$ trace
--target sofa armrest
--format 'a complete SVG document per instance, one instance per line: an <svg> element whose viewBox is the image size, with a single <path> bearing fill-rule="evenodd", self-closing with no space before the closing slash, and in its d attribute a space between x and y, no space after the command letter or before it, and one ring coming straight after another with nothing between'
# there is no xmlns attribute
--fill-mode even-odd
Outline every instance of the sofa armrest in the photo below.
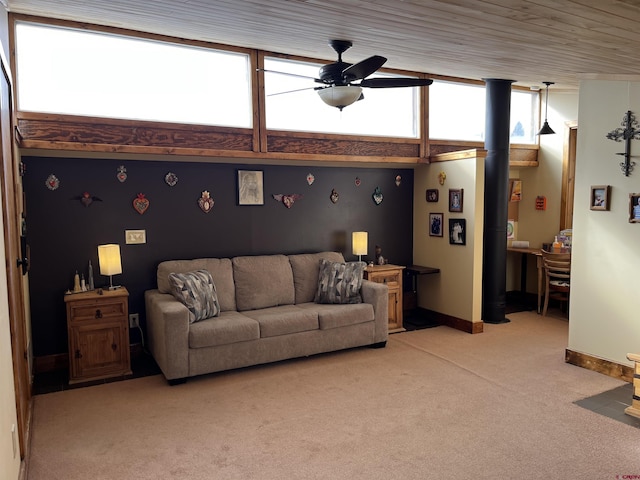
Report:
<svg viewBox="0 0 640 480"><path fill-rule="evenodd" d="M145 291L146 323L149 348L154 358L167 380L187 378L189 374L189 313L187 308L170 294L162 294L157 289Z"/></svg>
<svg viewBox="0 0 640 480"><path fill-rule="evenodd" d="M365 279L363 281L361 291L363 302L368 303L373 305L375 320L375 326L374 343L379 343L387 341L388 333L388 319L389 309L388 305L389 299L388 286L382 283L373 282Z"/></svg>

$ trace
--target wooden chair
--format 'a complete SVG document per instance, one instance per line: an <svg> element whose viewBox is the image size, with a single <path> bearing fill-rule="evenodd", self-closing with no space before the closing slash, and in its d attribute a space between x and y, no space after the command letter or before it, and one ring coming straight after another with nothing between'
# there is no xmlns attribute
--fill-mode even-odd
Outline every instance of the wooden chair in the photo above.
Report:
<svg viewBox="0 0 640 480"><path fill-rule="evenodd" d="M566 303L568 312L570 285L571 253L554 253L541 250L545 275L545 297L542 315L546 317L549 299L552 298Z"/></svg>

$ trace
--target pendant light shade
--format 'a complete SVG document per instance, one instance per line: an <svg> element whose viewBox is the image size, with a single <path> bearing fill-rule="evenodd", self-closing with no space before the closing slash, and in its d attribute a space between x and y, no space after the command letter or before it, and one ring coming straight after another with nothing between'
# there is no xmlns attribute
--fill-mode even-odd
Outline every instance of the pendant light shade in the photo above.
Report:
<svg viewBox="0 0 640 480"><path fill-rule="evenodd" d="M537 134L540 135L555 134L555 132L549 125L547 118L548 106L548 102L549 86L555 83L553 82L542 82L546 85L546 89L545 112L545 120L542 127Z"/></svg>

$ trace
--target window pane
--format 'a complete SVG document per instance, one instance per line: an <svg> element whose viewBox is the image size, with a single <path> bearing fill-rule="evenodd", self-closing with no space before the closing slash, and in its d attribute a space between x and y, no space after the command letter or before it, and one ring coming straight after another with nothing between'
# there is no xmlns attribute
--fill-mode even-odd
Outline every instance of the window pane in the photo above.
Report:
<svg viewBox="0 0 640 480"><path fill-rule="evenodd" d="M336 133L417 138L419 130L418 115L419 89L414 87L379 89L363 88L364 99L346 107L341 111L337 108L329 106L322 101L315 90L320 84L313 81L322 65L269 58L265 58L266 125L268 129ZM367 78L390 76L383 74L375 74Z"/></svg>
<svg viewBox="0 0 640 480"><path fill-rule="evenodd" d="M252 127L252 113L248 55L107 34L32 24L20 22L16 27L16 46L19 110L28 111L198 124Z"/></svg>
<svg viewBox="0 0 640 480"><path fill-rule="evenodd" d="M473 141L484 141L485 131L486 96L485 85L468 84L438 81L434 81L429 90L429 137L435 139ZM535 144L537 140L538 110L537 106L539 101L538 92L516 90L512 90L511 98L510 139L511 143Z"/></svg>

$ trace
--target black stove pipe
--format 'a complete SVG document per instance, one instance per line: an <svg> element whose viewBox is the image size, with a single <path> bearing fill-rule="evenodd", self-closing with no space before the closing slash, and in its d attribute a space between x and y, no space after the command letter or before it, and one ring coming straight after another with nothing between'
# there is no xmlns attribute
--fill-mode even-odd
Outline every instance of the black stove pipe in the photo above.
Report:
<svg viewBox="0 0 640 480"><path fill-rule="evenodd" d="M487 153L485 163L484 231L482 314L484 322L494 324L510 322L505 316L506 292L506 270L509 164L510 114L511 88L512 80L492 79L485 79L486 88L485 149Z"/></svg>

